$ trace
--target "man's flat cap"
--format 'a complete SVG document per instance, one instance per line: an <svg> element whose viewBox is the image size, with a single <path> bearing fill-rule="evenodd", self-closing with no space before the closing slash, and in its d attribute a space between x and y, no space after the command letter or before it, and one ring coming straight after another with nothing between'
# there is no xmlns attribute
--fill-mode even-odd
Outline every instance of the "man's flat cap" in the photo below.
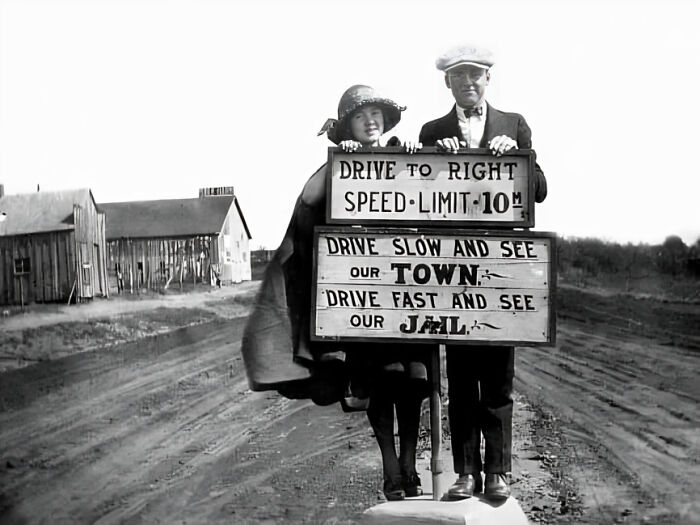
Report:
<svg viewBox="0 0 700 525"><path fill-rule="evenodd" d="M436 60L436 68L442 71L447 71L452 68L462 65L470 65L487 69L494 65L495 61L493 55L490 50L469 45L461 45L448 50Z"/></svg>

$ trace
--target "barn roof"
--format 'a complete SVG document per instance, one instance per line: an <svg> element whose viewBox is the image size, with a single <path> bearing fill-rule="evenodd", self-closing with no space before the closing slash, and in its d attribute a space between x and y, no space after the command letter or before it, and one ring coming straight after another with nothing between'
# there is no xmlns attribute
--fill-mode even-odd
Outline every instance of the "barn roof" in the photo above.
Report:
<svg viewBox="0 0 700 525"><path fill-rule="evenodd" d="M235 197L231 195L198 198L101 203L98 208L106 214L106 240L125 238L143 238L164 237L168 238L197 235L210 235L220 233L231 206L234 202L250 239L250 234Z"/></svg>
<svg viewBox="0 0 700 525"><path fill-rule="evenodd" d="M94 205L94 198L88 188L70 190L44 191L31 193L6 195L0 197L0 214L4 214L4 220L0 221L0 236L8 236L57 231L72 230L76 227L73 222L73 206L77 204L85 207L90 200Z"/></svg>

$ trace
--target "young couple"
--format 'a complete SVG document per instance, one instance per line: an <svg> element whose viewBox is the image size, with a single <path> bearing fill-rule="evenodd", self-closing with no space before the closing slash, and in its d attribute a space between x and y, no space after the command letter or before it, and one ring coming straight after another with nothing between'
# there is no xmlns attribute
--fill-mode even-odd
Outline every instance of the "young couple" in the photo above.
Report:
<svg viewBox="0 0 700 525"><path fill-rule="evenodd" d="M311 343L308 338L310 303L313 227L325 223L325 165L310 178L298 200L286 235L267 271L256 306L244 335L243 354L252 390L275 389L289 398L311 398L320 405L342 400L348 382L354 397L369 399L367 413L382 454L385 496L391 501L421 495L420 480L416 472L415 459L421 403L429 393L428 370L432 348L424 345L391 343L353 344ZM511 494L505 476L511 469L512 389L514 369L514 347L468 346L453 344L447 346L447 365L450 431L454 468L459 477L446 493L449 499L464 499L482 491L487 499L504 500ZM409 154L424 146L435 146L446 154L457 153L460 148L489 148L496 156L515 148L532 149L530 130L523 116L499 111L486 102L485 95L494 61L490 51L472 46L458 46L438 58L436 64L456 102L448 114L422 126L418 143L402 143ZM398 123L405 108L379 95L370 86L354 85L341 96L337 119L329 119L321 131L345 151L381 147L380 138ZM547 193L546 181L540 167L535 163L535 200L542 203ZM397 416L400 446L398 457L394 446L394 409ZM293 360L287 352L288 345L278 345L280 334L291 341ZM482 433L485 441L485 454L482 462L480 449ZM399 140L393 136L385 145L400 145Z"/></svg>

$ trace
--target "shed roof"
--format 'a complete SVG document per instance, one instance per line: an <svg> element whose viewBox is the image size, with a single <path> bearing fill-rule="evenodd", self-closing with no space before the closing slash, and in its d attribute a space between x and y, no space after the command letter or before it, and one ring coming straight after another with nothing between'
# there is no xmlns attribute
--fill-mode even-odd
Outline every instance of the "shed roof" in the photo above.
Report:
<svg viewBox="0 0 700 525"><path fill-rule="evenodd" d="M22 194L5 195L0 198L0 214L5 214L4 220L0 221L0 236L10 236L55 231L73 230L75 226L73 220L73 205L87 206L91 201L94 206L94 199L89 188L68 190L44 191Z"/></svg>
<svg viewBox="0 0 700 525"><path fill-rule="evenodd" d="M106 239L110 240L122 238L152 238L157 237L168 238L197 235L211 235L220 233L229 210L234 202L246 229L246 233L250 236L242 214L234 196L227 195L197 198L103 203L99 204L99 209L106 213Z"/></svg>

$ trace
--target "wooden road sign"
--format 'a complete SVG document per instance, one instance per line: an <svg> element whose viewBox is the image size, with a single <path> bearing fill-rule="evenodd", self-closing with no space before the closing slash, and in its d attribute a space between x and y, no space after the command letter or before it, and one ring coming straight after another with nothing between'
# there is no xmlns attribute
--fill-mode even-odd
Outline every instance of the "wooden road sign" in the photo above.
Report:
<svg viewBox="0 0 700 525"><path fill-rule="evenodd" d="M555 338L555 237L553 233L533 232L369 228L317 227L315 234L315 267L311 337L315 340L447 342L466 344L553 345Z"/></svg>
<svg viewBox="0 0 700 525"><path fill-rule="evenodd" d="M405 153L402 148L359 149L353 153L344 153L338 148L329 148L326 216L329 224L372 224L403 226L440 226L441 223L453 227L519 227L528 228L534 226L534 153L530 150L515 150L497 158L487 149L475 149L455 155L436 152L435 148L425 148L414 154Z"/></svg>

